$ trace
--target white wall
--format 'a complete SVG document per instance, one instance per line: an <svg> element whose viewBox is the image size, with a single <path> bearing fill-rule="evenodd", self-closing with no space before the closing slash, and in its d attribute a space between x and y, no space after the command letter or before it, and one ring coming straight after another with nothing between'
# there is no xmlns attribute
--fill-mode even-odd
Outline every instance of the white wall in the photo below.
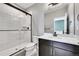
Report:
<svg viewBox="0 0 79 59"><path fill-rule="evenodd" d="M69 28L70 34L74 34L74 3L70 3L68 6L68 10L69 22L71 22L69 26Z"/></svg>
<svg viewBox="0 0 79 59"><path fill-rule="evenodd" d="M75 3L75 34L78 35L79 35L79 19L78 19L79 18L78 14L79 16L79 3ZM78 17L77 19L77 17L78 15Z"/></svg>
<svg viewBox="0 0 79 59"><path fill-rule="evenodd" d="M30 34L31 36L30 31L28 31L25 33L22 31L3 31L4 30L18 30L16 29L21 30L22 28L22 26L28 26L31 24L27 25L27 24L30 22L26 20L29 20L29 17L25 17L27 16L23 13L15 9L4 4L0 4L0 51L10 48L25 42L29 42L29 41L31 37L30 38ZM1 30L2 30L2 31L1 31Z"/></svg>
<svg viewBox="0 0 79 59"><path fill-rule="evenodd" d="M69 17L69 21L71 21L70 28L70 34L72 34L79 35L79 19L78 21L77 17L79 13L79 3L72 3L70 4L69 5L68 9Z"/></svg>
<svg viewBox="0 0 79 59"><path fill-rule="evenodd" d="M32 13L32 34L35 35L42 35L44 32L44 16L45 8L45 4L43 3L37 3L35 4L28 9L26 10Z"/></svg>
<svg viewBox="0 0 79 59"><path fill-rule="evenodd" d="M54 24L53 21L55 17L60 17L64 16L67 11L67 7L65 8L59 9L55 11L53 11L49 13L48 12L45 16L45 21L44 19L45 23L44 25L45 27L45 32L48 32L53 33L54 29L52 28L54 28Z"/></svg>

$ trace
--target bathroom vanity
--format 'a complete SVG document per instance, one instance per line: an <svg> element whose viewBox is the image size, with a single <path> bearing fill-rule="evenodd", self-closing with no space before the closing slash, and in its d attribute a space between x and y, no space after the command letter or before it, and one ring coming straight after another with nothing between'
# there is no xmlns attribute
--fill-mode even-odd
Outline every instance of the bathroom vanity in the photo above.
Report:
<svg viewBox="0 0 79 59"><path fill-rule="evenodd" d="M42 56L79 56L79 46L75 45L73 45L65 43L55 41L45 40L40 38L39 41L39 55Z"/></svg>
<svg viewBox="0 0 79 59"><path fill-rule="evenodd" d="M36 37L38 38L39 48L39 56L79 56L79 38L75 36L68 36L70 35L67 36L63 35L62 37L61 35L56 37L55 37L51 34L45 33L44 35Z"/></svg>

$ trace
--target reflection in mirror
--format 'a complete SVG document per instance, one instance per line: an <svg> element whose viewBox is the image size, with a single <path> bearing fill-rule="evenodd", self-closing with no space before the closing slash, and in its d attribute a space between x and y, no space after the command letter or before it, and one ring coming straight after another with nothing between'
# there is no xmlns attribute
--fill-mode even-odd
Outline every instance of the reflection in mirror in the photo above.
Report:
<svg viewBox="0 0 79 59"><path fill-rule="evenodd" d="M62 4L60 5L60 3L59 4L58 3L56 7L54 6L54 9L52 7L51 10L49 9L49 12L45 14L44 32L45 31L45 33L53 33L56 32L57 34L69 34L69 26L71 26L69 25L69 18L68 18L69 16L68 16L68 4ZM59 6L58 6L59 5ZM52 10L52 11L51 11Z"/></svg>
<svg viewBox="0 0 79 59"><path fill-rule="evenodd" d="M69 34L69 20L67 16L67 14L65 14L65 16L57 18L54 19L54 32L56 32L56 34Z"/></svg>
<svg viewBox="0 0 79 59"><path fill-rule="evenodd" d="M61 19L57 18L59 19L54 19L54 32L56 32L58 34L64 34L64 24L65 26L64 21L65 23L64 19Z"/></svg>

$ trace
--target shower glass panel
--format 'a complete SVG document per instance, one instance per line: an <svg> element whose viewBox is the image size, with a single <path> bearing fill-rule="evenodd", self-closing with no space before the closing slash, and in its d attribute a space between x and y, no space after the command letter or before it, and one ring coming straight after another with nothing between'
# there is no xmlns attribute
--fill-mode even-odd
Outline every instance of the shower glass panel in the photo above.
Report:
<svg viewBox="0 0 79 59"><path fill-rule="evenodd" d="M20 11L12 7L5 4L0 3L0 51L8 49L16 46L22 44L20 43L28 42L26 43L31 42L31 16L29 15L27 15Z"/></svg>

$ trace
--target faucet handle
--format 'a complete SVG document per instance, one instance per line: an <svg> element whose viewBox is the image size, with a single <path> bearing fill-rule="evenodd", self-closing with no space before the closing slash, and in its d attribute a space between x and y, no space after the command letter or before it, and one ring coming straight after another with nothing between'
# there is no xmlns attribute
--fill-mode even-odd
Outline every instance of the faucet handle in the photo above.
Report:
<svg viewBox="0 0 79 59"><path fill-rule="evenodd" d="M22 30L30 30L30 27L28 26L24 26L23 25Z"/></svg>

